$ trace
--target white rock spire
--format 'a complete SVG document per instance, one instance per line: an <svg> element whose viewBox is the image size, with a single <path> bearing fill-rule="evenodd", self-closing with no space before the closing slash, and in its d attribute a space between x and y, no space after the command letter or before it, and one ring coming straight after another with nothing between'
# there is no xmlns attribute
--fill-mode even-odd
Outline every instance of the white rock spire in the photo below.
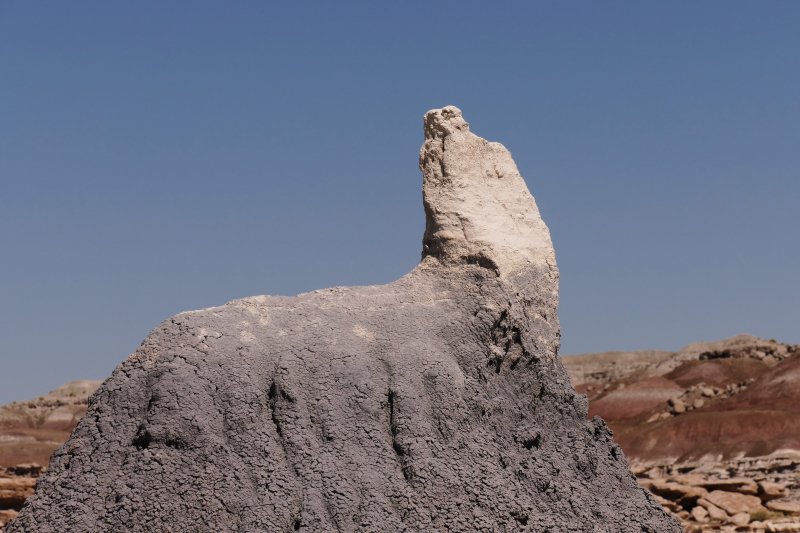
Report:
<svg viewBox="0 0 800 533"><path fill-rule="evenodd" d="M445 264L476 263L496 270L501 277L520 270L529 264L556 266L555 257L549 231L508 150L501 143L489 142L473 134L458 107L449 106L426 113L424 119L425 141L420 152L420 168L423 173L423 198L426 215L426 229L423 240L423 260L434 258Z"/></svg>

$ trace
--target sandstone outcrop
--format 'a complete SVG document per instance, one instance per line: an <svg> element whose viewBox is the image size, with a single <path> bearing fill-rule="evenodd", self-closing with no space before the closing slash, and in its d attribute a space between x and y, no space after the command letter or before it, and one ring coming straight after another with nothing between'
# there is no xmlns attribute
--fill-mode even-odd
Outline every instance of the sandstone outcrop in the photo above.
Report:
<svg viewBox="0 0 800 533"><path fill-rule="evenodd" d="M0 468L0 531L11 519L15 518L27 499L34 493L37 477L42 473L42 466L35 464L23 464L4 469Z"/></svg>
<svg viewBox="0 0 800 533"><path fill-rule="evenodd" d="M5 510L11 509L16 510L20 509L28 497L32 495L34 491L36 479L27 477L0 477L0 509Z"/></svg>
<svg viewBox="0 0 800 533"><path fill-rule="evenodd" d="M7 523L18 515L18 512L14 510L0 510L0 529L7 524Z"/></svg>
<svg viewBox="0 0 800 533"><path fill-rule="evenodd" d="M65 444L59 448L18 517L7 526L7 533L73 531L251 531L378 532L395 531L680 532L680 527L636 481L602 419L587 420L587 398L574 392L559 356L558 272L548 230L507 149L473 135L458 109L450 106L424 115L425 142L420 154L426 222L421 263L408 275L385 286L326 289L294 297L256 297L233 301L225 306L183 313L161 323L90 399L88 411Z"/></svg>

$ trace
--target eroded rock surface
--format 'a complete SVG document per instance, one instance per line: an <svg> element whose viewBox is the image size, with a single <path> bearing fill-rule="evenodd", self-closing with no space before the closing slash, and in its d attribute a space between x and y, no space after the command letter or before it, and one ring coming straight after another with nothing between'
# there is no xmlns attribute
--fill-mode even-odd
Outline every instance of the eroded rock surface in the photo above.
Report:
<svg viewBox="0 0 800 533"><path fill-rule="evenodd" d="M473 135L458 109L449 107L425 114L425 142L420 155L427 222L421 264L402 279L384 286L327 289L293 297L255 297L234 301L222 307L183 313L163 322L93 395L87 412L67 442L54 453L49 469L6 532L105 531L250 531L379 532L394 531L679 532L680 527L634 479L602 419L586 420L587 398L574 392L559 356L558 275L549 233L507 149Z"/></svg>

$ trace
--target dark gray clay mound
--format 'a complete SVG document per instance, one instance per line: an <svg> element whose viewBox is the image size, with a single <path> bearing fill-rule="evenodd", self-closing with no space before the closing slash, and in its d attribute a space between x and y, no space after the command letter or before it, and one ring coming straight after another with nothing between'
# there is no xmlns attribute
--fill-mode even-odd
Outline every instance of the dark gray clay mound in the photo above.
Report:
<svg viewBox="0 0 800 533"><path fill-rule="evenodd" d="M54 453L49 469L7 532L390 532L517 532L681 532L680 526L637 484L603 420L586 421L587 399L575 393L557 354L559 334L557 311L558 274L548 232L507 151L470 133L458 110L451 107L426 114L426 141L421 154L427 222L422 263L407 276L386 286L329 289L293 297L252 297L215 308L180 314L162 323L92 396L89 409L66 444Z"/></svg>

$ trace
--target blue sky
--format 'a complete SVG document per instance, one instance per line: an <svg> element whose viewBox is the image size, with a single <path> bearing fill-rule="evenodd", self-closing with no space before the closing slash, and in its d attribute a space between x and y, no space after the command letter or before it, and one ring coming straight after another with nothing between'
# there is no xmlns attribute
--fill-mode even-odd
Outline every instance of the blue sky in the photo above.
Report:
<svg viewBox="0 0 800 533"><path fill-rule="evenodd" d="M551 231L561 272L562 353L655 348L673 350L695 340L714 340L742 332L800 343L800 39L798 2L317 2L42 2L0 1L0 369L4 377L0 403L36 396L72 379L104 379L159 322L178 312L220 305L233 299L258 294L290 295L330 286L384 284L406 274L418 262L424 225L418 157L425 111L451 104L461 108L474 133L509 147Z"/></svg>

